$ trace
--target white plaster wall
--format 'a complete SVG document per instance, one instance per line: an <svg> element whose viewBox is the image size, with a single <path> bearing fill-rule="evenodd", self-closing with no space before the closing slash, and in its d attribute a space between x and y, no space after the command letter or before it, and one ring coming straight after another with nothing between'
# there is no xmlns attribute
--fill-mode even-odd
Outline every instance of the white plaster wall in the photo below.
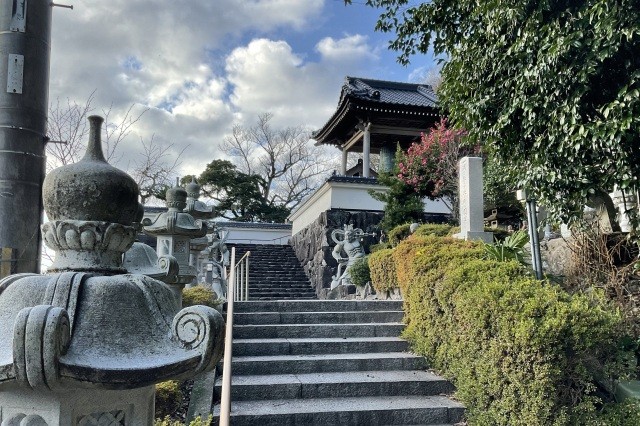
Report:
<svg viewBox="0 0 640 426"><path fill-rule="evenodd" d="M377 185L363 185L353 184L337 183L332 185L331 192L331 208L357 210L382 211L384 208L384 203L373 198L368 192L370 189L387 192L388 188Z"/></svg>
<svg viewBox="0 0 640 426"><path fill-rule="evenodd" d="M433 201L426 198L423 199L424 208L424 212L429 213L437 213L450 214L451 212L442 200L437 200Z"/></svg>
<svg viewBox="0 0 640 426"><path fill-rule="evenodd" d="M266 229L244 228L235 227L231 228L226 228L226 232L228 232L227 244L232 244L236 243L245 244L263 244L284 245L288 244L288 241L292 234L290 229ZM224 228L223 224L220 225Z"/></svg>
<svg viewBox="0 0 640 426"><path fill-rule="evenodd" d="M321 213L330 209L331 209L331 186L329 182L326 182L322 187L307 200L295 211L290 215L289 219L292 223L292 234L295 234L316 220Z"/></svg>

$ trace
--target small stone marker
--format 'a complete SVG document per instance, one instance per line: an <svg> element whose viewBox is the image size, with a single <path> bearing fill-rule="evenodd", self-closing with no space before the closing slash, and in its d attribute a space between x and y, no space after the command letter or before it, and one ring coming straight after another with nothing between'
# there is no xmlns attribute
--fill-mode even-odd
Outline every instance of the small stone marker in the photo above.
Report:
<svg viewBox="0 0 640 426"><path fill-rule="evenodd" d="M461 229L460 233L454 235L455 238L470 240L481 240L488 243L493 242L493 234L489 232L484 232L483 182L482 158L478 157L463 157L459 162L459 190L460 212L460 223Z"/></svg>

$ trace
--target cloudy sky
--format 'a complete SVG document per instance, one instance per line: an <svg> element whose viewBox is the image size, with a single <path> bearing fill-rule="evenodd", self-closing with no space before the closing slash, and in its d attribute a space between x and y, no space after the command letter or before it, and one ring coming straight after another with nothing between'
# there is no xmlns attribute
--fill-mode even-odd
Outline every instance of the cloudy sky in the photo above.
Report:
<svg viewBox="0 0 640 426"><path fill-rule="evenodd" d="M58 3L73 4L74 10L54 8L51 64L50 101L71 99L82 104L95 90L94 106L96 113L112 104L112 118L117 119L133 104L135 112L149 108L122 147L123 161L130 161L140 150L140 138L148 139L154 134L157 142L174 145L176 153L186 146L181 172L199 174L208 162L221 156L218 146L234 124L253 123L258 113L270 112L274 113L274 124L284 126L303 125L315 130L325 122L336 107L341 85L346 75L390 80L419 82L435 66L431 56L416 56L408 68L397 65L394 53L387 50L389 35L373 32L378 12L364 5L364 0L355 0L351 6L345 6L342 0L67 0Z"/></svg>

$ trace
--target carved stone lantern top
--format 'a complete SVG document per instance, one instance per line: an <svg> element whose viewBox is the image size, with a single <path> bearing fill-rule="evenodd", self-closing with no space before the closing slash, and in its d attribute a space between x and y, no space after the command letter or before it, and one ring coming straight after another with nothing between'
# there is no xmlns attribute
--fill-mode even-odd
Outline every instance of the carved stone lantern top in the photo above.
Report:
<svg viewBox="0 0 640 426"><path fill-rule="evenodd" d="M166 191L166 204L168 208L167 212L160 213L152 219L145 219L143 222L143 229L146 234L155 236L168 235L174 235L192 238L197 238L205 236L207 231L207 224L201 220L195 220L191 214L183 211L187 204L187 190L177 186Z"/></svg>
<svg viewBox="0 0 640 426"><path fill-rule="evenodd" d="M212 219L214 214L212 207L199 200L201 191L201 187L192 176L192 181L186 185L187 199L187 205L185 210L197 219Z"/></svg>

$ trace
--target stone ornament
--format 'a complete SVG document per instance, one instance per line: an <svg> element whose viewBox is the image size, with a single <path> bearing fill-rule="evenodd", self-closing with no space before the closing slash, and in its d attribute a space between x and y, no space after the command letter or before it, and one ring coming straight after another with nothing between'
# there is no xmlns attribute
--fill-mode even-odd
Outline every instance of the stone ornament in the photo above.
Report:
<svg viewBox="0 0 640 426"><path fill-rule="evenodd" d="M196 182L194 177L192 177L192 181L186 185L186 189L187 195L185 211L197 219L212 219L214 215L213 208L201 201L199 199L201 192L201 186Z"/></svg>
<svg viewBox="0 0 640 426"><path fill-rule="evenodd" d="M178 262L179 271L174 283L180 287L192 283L197 273L195 267L190 264L190 240L203 237L207 234L207 225L205 221L197 219L182 210L187 206L187 190L177 186L166 191L166 204L168 208L167 212L160 213L152 219L146 219L142 222L144 234L157 237L157 252L159 256L174 256Z"/></svg>
<svg viewBox="0 0 640 426"><path fill-rule="evenodd" d="M216 310L201 305L182 309L170 286L154 278L177 277L177 261L173 257L147 258L151 271L133 268L128 272L122 256L134 243L140 212L137 187L131 178L107 164L101 152L100 129L102 117L89 117L91 128L87 153L79 163L57 169L45 178L43 196L50 222L43 226L44 241L57 252L52 267L47 275L27 274L12 275L0 281L0 425L89 425L94 424L136 426L153 424L154 384L169 379L184 379L213 368L221 356L225 322ZM173 226L182 226L177 216Z"/></svg>
<svg viewBox="0 0 640 426"><path fill-rule="evenodd" d="M139 242L134 242L130 249L125 252L124 259L124 265L128 272L136 274L145 275L158 280L168 283L172 283L176 281L179 270L179 266L177 260L172 256L167 255L158 257L154 249L149 245Z"/></svg>
<svg viewBox="0 0 640 426"><path fill-rule="evenodd" d="M351 285L350 269L357 259L363 258L365 255L364 247L359 240L366 235L362 229L358 228L354 229L352 224L344 225L344 230L332 230L331 237L336 244L331 254L338 263L338 268L337 273L332 277L331 290L340 285ZM346 257L342 255L343 251L346 255Z"/></svg>

